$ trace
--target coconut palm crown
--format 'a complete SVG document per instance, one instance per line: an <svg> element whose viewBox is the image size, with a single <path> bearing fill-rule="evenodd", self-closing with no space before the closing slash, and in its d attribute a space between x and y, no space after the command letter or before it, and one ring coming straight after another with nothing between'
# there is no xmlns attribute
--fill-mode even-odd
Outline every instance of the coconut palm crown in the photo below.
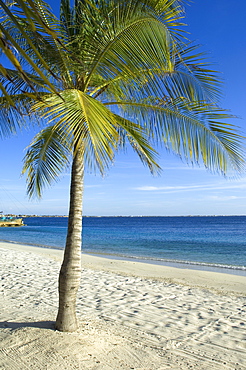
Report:
<svg viewBox="0 0 246 370"><path fill-rule="evenodd" d="M223 121L230 117L227 112L219 108L220 84L217 73L209 69L202 54L189 41L183 31L182 19L185 14L180 0L132 0L125 2L117 0L75 0L74 5L68 0L61 0L59 21L44 2L35 0L35 8L49 32L44 32L37 19L33 17L23 8L13 12L15 18L24 30L24 34L7 13L4 17L5 32L11 35L12 44L17 43L24 53L18 54L19 63L26 68L24 79L21 69L5 69L0 82L4 89L1 100L1 133L15 132L17 125L23 125L23 117L41 120L46 126L37 134L26 153L23 172L27 174L29 196L41 196L43 189L54 180L72 163L68 232L64 257L59 279L59 309L56 324L57 330L74 331L78 326L76 315L76 293L80 282L83 179L85 169L103 172L113 160L115 151L123 147L131 146L153 173L160 170L157 160L157 144L163 144L190 163L203 163L208 169L224 174L231 170L239 172L244 169L242 139L236 128ZM28 7L31 3L27 0L23 2ZM8 95L15 106L9 103Z"/></svg>

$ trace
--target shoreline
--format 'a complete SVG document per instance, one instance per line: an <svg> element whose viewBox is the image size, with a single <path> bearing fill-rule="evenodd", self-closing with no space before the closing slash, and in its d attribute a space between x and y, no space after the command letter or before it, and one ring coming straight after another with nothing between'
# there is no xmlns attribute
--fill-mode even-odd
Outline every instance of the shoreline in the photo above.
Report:
<svg viewBox="0 0 246 370"><path fill-rule="evenodd" d="M186 285L224 292L232 293L242 295L246 295L246 276L242 275L225 273L226 272L209 271L202 269L192 269L188 264L181 267L171 266L164 264L158 264L122 258L114 258L103 256L82 253L82 267L91 269L97 271L111 272L117 274L161 281L169 281L178 284ZM57 262L61 262L63 257L63 250L59 249L32 246L6 242L0 242L0 248L3 248L13 250L30 252L41 255L47 258L51 258Z"/></svg>
<svg viewBox="0 0 246 370"><path fill-rule="evenodd" d="M225 265L218 263L210 263L195 261L176 260L166 259L156 259L152 257L132 256L112 254L106 254L94 252L86 252L82 251L81 253L82 255L95 256L101 258L116 260L128 261L145 263L154 265L167 266L175 268L195 270L202 271L208 271L233 275L244 276L246 277L246 267L239 265ZM52 250L57 250L63 252L64 249L54 247L46 245L40 245L26 244L19 242L3 240L0 239L0 244L5 244L22 245L33 248L38 248Z"/></svg>
<svg viewBox="0 0 246 370"><path fill-rule="evenodd" d="M88 255L105 258L115 260L138 262L154 265L167 266L175 268L184 269L203 271L209 271L213 272L229 274L233 275L246 276L246 268L243 266L232 266L230 267L226 265L218 264L212 264L202 262L184 261L168 260L160 259L156 259L149 257L126 256L103 254L83 252L82 255Z"/></svg>
<svg viewBox="0 0 246 370"><path fill-rule="evenodd" d="M0 269L1 273L0 298L0 368L4 370L15 369L29 369L42 370L46 369L121 370L137 369L152 370L174 369L225 370L230 369L241 370L246 368L245 320L246 296L246 277L213 272L193 270L128 261L122 261L82 254L82 267L81 282L77 299L77 315L81 326L76 333L63 333L53 330L58 306L58 278L62 257L62 251L16 244L0 243Z"/></svg>

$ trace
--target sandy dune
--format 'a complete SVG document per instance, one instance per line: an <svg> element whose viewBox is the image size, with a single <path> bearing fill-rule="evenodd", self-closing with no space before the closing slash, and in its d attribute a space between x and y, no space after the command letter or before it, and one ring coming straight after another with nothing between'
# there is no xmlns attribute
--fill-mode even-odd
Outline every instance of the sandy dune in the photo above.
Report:
<svg viewBox="0 0 246 370"><path fill-rule="evenodd" d="M133 369L137 370L174 369L246 369L246 277L201 271L186 270L124 261L117 261L89 256L83 256L83 270L78 300L78 313L81 323L79 332L73 334L61 333L53 330L57 309L57 280L62 252L58 251L0 243L1 276L0 345L0 369L106 369Z"/></svg>

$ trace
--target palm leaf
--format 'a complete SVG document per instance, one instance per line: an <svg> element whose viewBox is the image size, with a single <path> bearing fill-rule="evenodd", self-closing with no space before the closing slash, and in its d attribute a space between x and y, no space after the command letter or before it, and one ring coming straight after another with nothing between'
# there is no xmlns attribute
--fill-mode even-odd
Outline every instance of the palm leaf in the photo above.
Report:
<svg viewBox="0 0 246 370"><path fill-rule="evenodd" d="M8 30L8 28L0 23L0 29L2 37L0 39L0 47L3 51L9 60L19 72L25 81L33 88L32 82L27 76L21 65L11 49L13 48L18 51L23 58L30 64L35 71L43 80L47 87L47 89L53 92L56 92L54 86L45 75L42 70L36 65L23 48L21 48L11 35ZM35 47L31 39L25 30L22 24L14 14L2 0L0 0L0 4L5 15L7 16L14 26L18 29L40 61L43 68L51 72L49 66L42 57L42 56L39 52ZM44 32L49 32L54 37L56 33L49 29L41 19L41 18L34 3L30 0L29 1L29 5L31 5L32 9L28 9L25 2L21 0L18 0L18 4L23 11L31 25L35 30L34 24L31 20L31 15L38 19L39 23L44 28L42 28Z"/></svg>
<svg viewBox="0 0 246 370"><path fill-rule="evenodd" d="M85 159L91 167L94 159L101 172L112 160L113 156L113 148L117 147L118 138L118 134L112 122L114 122L114 116L104 105L80 91L74 89L72 90L66 90L61 93L61 98L55 95L51 95L44 98L33 106L33 111L42 110L42 117L52 122L56 122L55 129L59 130L66 127L67 134L73 141L74 146L80 147L83 141L85 148Z"/></svg>
<svg viewBox="0 0 246 370"><path fill-rule="evenodd" d="M151 147L149 139L147 130L135 123L120 116L115 114L115 117L119 126L119 130L120 142L123 147L126 145L125 138L126 138L134 150L138 155L143 164L148 166L149 169L152 174L159 173L161 169L156 160L157 152Z"/></svg>
<svg viewBox="0 0 246 370"><path fill-rule="evenodd" d="M192 103L186 100L181 99L172 102L168 101L155 101L151 103L150 101L136 102L117 102L118 107L122 106L124 109L124 114L135 116L141 126L148 130L151 139L157 142L165 144L166 148L171 150L183 157L189 162L198 163L201 158L205 166L211 170L220 172L225 174L230 170L242 172L245 165L242 147L243 137L238 133L233 125L229 125L220 120L231 118L229 114L213 105L202 102Z"/></svg>
<svg viewBox="0 0 246 370"><path fill-rule="evenodd" d="M64 140L61 130L56 130L51 126L38 133L28 148L27 152L24 159L23 174L27 173L27 180L28 184L27 191L30 197L36 196L41 197L43 190L55 180L56 180L61 173L68 165L71 155L72 147L68 147L68 142Z"/></svg>
<svg viewBox="0 0 246 370"><path fill-rule="evenodd" d="M122 14L116 11L112 13L112 18L107 27L107 23L104 29L97 32L93 31L90 36L91 44L95 44L95 54L86 82L87 87L89 85L92 74L98 73L106 79L114 77L121 73L125 73L133 77L135 72L140 68L155 67L163 68L165 70L172 70L172 62L170 58L171 54L172 40L170 33L165 24L151 14L145 13L140 5L137 10L128 6L125 11L127 17L123 18ZM100 44L98 41L100 36Z"/></svg>

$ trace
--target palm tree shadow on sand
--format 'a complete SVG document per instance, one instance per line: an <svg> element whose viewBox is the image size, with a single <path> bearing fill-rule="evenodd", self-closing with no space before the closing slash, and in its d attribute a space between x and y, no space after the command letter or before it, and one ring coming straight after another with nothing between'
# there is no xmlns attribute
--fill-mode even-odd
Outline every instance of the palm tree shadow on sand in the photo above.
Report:
<svg viewBox="0 0 246 370"><path fill-rule="evenodd" d="M55 322L53 321L45 321L27 322L14 322L2 321L4 322L0 322L0 329L4 329L9 328L12 330L14 330L19 328L34 327L32 328L46 329L55 330Z"/></svg>

